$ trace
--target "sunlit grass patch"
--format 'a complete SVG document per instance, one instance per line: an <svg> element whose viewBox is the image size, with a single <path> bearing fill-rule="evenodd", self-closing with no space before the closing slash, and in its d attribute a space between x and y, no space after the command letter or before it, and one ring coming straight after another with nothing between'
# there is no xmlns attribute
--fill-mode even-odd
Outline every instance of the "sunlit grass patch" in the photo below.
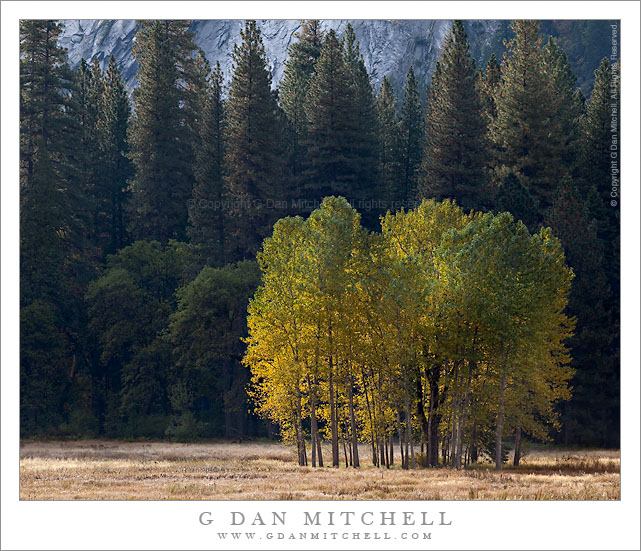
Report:
<svg viewBox="0 0 641 551"><path fill-rule="evenodd" d="M446 468L402 470L398 464L389 469L379 469L372 465L367 446L361 448L362 469L334 468L298 467L293 450L276 443L249 443L245 444L213 443L186 444L122 442L101 446L94 442L33 442L23 444L21 451L20 488L22 499L179 500L491 500L611 500L620 498L619 453L612 451L590 450L585 452L552 449L532 451L518 468L508 465L500 472L487 463L458 471ZM328 450L323 450L325 461L331 458Z"/></svg>

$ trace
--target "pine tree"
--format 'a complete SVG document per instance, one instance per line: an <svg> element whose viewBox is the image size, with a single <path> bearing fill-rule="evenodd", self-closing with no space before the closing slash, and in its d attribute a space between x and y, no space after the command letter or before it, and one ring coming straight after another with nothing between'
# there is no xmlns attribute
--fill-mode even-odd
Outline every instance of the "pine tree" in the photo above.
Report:
<svg viewBox="0 0 641 551"><path fill-rule="evenodd" d="M555 117L558 121L561 135L559 137L562 148L562 161L567 169L571 171L574 167L576 152L576 143L578 136L578 126L583 107L582 93L576 87L577 79L570 65L566 54L553 37L549 37L548 41L543 50L543 61L546 74L552 83L551 90L554 97L554 104L559 107Z"/></svg>
<svg viewBox="0 0 641 551"><path fill-rule="evenodd" d="M526 188L520 182L517 176L512 173L509 173L498 188L495 201L498 210L509 212L514 216L515 220L520 220L531 230L535 229L537 220L537 206Z"/></svg>
<svg viewBox="0 0 641 551"><path fill-rule="evenodd" d="M380 128L380 137L381 145L379 157L379 169L381 177L380 183L381 187L380 198L384 203L384 209L398 209L404 199L403 178L403 167L401 163L401 131L398 119L396 101L392 87L387 78L384 76L377 100L378 127Z"/></svg>
<svg viewBox="0 0 641 551"><path fill-rule="evenodd" d="M482 111L486 119L486 124L490 124L496 117L496 109L495 98L501 77L501 69L495 54L493 52L489 59L484 73L480 77L479 89L481 106Z"/></svg>
<svg viewBox="0 0 641 551"><path fill-rule="evenodd" d="M401 113L400 129L401 137L401 152L402 178L400 199L406 202L413 198L415 194L422 154L422 141L424 137L423 116L422 107L416 78L411 65L407 75Z"/></svg>
<svg viewBox="0 0 641 551"><path fill-rule="evenodd" d="M595 220L590 218L577 187L566 177L557 189L552 206L545 220L560 238L565 248L568 263L576 274L569 300L568 311L577 318L576 332L570 343L573 358L572 365L577 372L573 382L575 389L573 401L564 408L565 436L568 440L603 446L618 446L618 422L617 399L619 388L619 365L611 348L616 335L612 304L615 300L610 289L604 267L604 246L597 234Z"/></svg>
<svg viewBox="0 0 641 551"><path fill-rule="evenodd" d="M611 160L615 160L615 169L619 167L618 156L620 143L617 124L612 129L613 105L615 106L617 121L619 116L618 109L619 100L617 86L618 82L613 81L613 69L608 60L604 58L595 72L594 86L586 107L585 116L581 119L580 130L578 172L581 188L586 194L593 186L597 189L604 205L608 205L609 216L605 219L599 220L601 227L601 236L605 241L612 242L618 231L618 223L616 219L617 208L611 208L612 179Z"/></svg>
<svg viewBox="0 0 641 551"><path fill-rule="evenodd" d="M224 264L224 221L223 198L223 170L224 148L223 140L225 119L223 95L223 74L218 62L209 79L209 85L202 110L199 147L196 152L196 165L195 169L196 183L193 190L189 210L190 225L188 231L191 243L197 246L202 262L207 265L216 266Z"/></svg>
<svg viewBox="0 0 641 551"><path fill-rule="evenodd" d="M288 57L280 86L279 100L291 128L291 153L290 164L293 181L296 187L300 187L302 175L306 161L306 145L307 120L305 108L310 80L314 74L316 61L319 57L324 34L320 29L319 20L302 20L300 29L294 36L299 40L291 44L288 50Z"/></svg>
<svg viewBox="0 0 641 551"><path fill-rule="evenodd" d="M69 227L67 206L68 138L66 128L73 125L67 113L69 92L72 87L71 74L66 67L66 51L57 45L62 26L53 21L31 20L20 22L20 45L21 49L20 72L21 99L20 108L20 151L21 271L21 303L26 304L35 299L57 300L61 298L62 280L61 274L64 249L61 237Z"/></svg>
<svg viewBox="0 0 641 551"><path fill-rule="evenodd" d="M271 91L271 76L266 67L267 63L261 36L255 21L248 20L241 34L241 44L235 45L233 54L234 70L227 106L225 163L226 167L225 181L227 190L234 206L229 221L229 241L231 258L243 258L254 254L263 238L267 236L273 223L278 217L278 209L273 208L276 200L282 200L283 164L282 140L280 135L278 107Z"/></svg>
<svg viewBox="0 0 641 551"><path fill-rule="evenodd" d="M97 60L90 66L82 58L80 64L74 75L72 90L69 100L69 112L72 122L66 129L75 136L70 145L73 150L73 165L67 176L70 181L74 181L73 192L69 194L69 200L76 223L76 227L82 228L83 242L77 241L75 248L80 251L91 246L92 250L89 256L96 257L100 255L99 243L100 225L97 216L100 171L103 161L99 145L97 125L102 97L103 75Z"/></svg>
<svg viewBox="0 0 641 551"><path fill-rule="evenodd" d="M610 376L614 382L618 381L620 350L620 243L619 179L621 143L620 138L620 95L619 64L612 65L604 58L595 72L594 86L586 107L585 115L581 120L577 169L579 189L588 215L594 220L594 228L603 245L603 266L612 295L611 300L607 304L611 322L609 335L603 335L599 346L606 346L599 376L589 384L585 391L585 409L592 408L594 404L589 396L592 390L590 384L598 386ZM610 396L599 401L601 435L599 440L591 440L596 444L607 441L611 445L618 446L618 427L615 396L617 389L616 384L609 387ZM586 299L585 315L591 320L593 314L589 309L590 302ZM574 419L581 415L581 408L574 412Z"/></svg>
<svg viewBox="0 0 641 551"><path fill-rule="evenodd" d="M509 172L516 174L538 204L541 212L550 205L553 193L565 172L563 158L568 154L561 138L560 122L557 117L559 110L558 96L554 93L554 80L546 72L539 34L540 22L531 20L516 20L511 24L516 37L507 44L508 51L501 66L501 83L495 96L496 116L490 130L496 156L494 166L496 179L502 178Z"/></svg>
<svg viewBox="0 0 641 551"><path fill-rule="evenodd" d="M351 143L348 153L354 179L348 197L358 202L358 207L363 215L363 223L368 227L372 227L377 221L378 208L375 195L379 188L378 159L381 144L379 140L380 131L378 124L375 94L352 26L348 23L343 39L344 47L344 56L350 89L346 92L351 100L346 119L351 135L348 143Z"/></svg>
<svg viewBox="0 0 641 551"><path fill-rule="evenodd" d="M317 63L315 75L311 78L306 111L308 125L307 144L309 164L305 172L304 191L306 199L312 203L319 201L325 196L342 194L348 197L355 180L348 150L352 136L351 127L347 121L350 104L348 97L349 78L343 56L342 48L334 30L330 30L325 37Z"/></svg>
<svg viewBox="0 0 641 551"><path fill-rule="evenodd" d="M170 237L182 237L187 220L187 201L191 193L192 181L191 160L192 156L188 130L190 126L181 107L185 106L186 97L182 90L184 71L185 36L179 34L169 22L156 21L141 25L133 53L139 64L137 78L139 85L134 92L135 117L131 135L132 158L136 168L136 176L131 186L132 198L130 205L130 225L134 239L156 239L165 243Z"/></svg>
<svg viewBox="0 0 641 551"><path fill-rule="evenodd" d="M72 171L70 130L76 127L68 114L72 75L66 65L66 51L57 44L63 26L51 20L22 20L20 24L20 333L21 350L20 361L20 419L22 434L33 434L63 421L66 405L65 394L73 353L70 337L72 318L66 319L69 291L65 278L72 224L68 204L69 177Z"/></svg>
<svg viewBox="0 0 641 551"><path fill-rule="evenodd" d="M483 193L485 185L484 169L486 164L485 125L482 118L479 95L475 84L476 74L475 65L469 54L469 46L462 22L456 21L445 40L444 48L439 61L439 71L433 75L425 124L426 137L422 165L422 175L418 189L418 197L454 198L465 208L480 208L483 204Z"/></svg>
<svg viewBox="0 0 641 551"><path fill-rule="evenodd" d="M127 244L125 209L129 194L126 183L133 175L133 168L129 155L129 144L127 134L131 111L128 95L115 58L110 56L104 78L102 98L97 125L102 162L101 176L99 180L101 188L97 196L102 202L98 212L102 219L102 229L107 237L104 241L105 252L111 254Z"/></svg>

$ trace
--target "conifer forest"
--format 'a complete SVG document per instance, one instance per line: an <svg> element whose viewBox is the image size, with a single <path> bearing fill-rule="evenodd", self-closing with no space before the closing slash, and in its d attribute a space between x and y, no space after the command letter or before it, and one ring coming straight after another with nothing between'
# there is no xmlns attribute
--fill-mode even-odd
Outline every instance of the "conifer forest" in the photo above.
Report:
<svg viewBox="0 0 641 551"><path fill-rule="evenodd" d="M401 87L382 74L375 87L351 24L340 33L305 19L289 47L281 82L273 82L258 24L248 19L236 41L230 78L196 46L190 20L139 20L132 53L138 64L134 92L128 91L116 60L86 59L72 69L59 42L63 24L52 20L23 20L20 24L20 434L25 439L119 438L181 441L279 439L292 446L300 466L361 465L363 444L375 466L467 466L485 458L500 469L511 451L515 465L526 442L552 442L569 446L619 448L620 209L613 193L613 151L619 151L619 60L572 50L573 38L549 36L539 20L512 20L505 42L481 64L472 56L465 21L455 21L444 40L429 83L419 82L411 66Z"/></svg>

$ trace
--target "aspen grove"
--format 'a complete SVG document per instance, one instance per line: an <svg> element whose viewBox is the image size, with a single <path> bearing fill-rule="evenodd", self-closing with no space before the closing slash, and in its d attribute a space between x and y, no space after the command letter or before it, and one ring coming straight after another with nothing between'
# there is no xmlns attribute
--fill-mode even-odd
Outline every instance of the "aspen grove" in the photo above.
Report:
<svg viewBox="0 0 641 551"><path fill-rule="evenodd" d="M279 220L257 256L263 280L249 306L247 351L243 361L252 369L253 395L260 412L280 426L284 439L296 443L299 464L323 465L321 438L331 440L333 467L341 462L359 468L358 441L370 442L375 466L391 466L397 448L402 468L415 468L419 441L430 465L438 466L440 448L443 463L459 468L493 443L496 467L503 466L503 434L515 432L545 439L547 425L559 423L554 402L569 398L569 356L563 341L571 335L574 322L564 312L573 274L566 265L560 241L546 227L533 235L509 214L466 213L452 201L425 200L414 210L389 213L381 220L382 233L367 232L361 225L359 215L344 198L329 197L306 219L292 217ZM311 442L307 448L306 427L309 419Z"/></svg>

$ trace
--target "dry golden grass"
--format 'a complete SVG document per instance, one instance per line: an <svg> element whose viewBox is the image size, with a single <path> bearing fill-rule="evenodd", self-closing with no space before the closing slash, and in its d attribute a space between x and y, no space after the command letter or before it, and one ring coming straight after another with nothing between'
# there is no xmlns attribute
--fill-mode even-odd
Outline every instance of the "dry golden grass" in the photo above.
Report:
<svg viewBox="0 0 641 551"><path fill-rule="evenodd" d="M398 468L378 469L371 466L367 448L362 446L362 469L298 467L292 449L273 443L254 443L238 444L224 443L190 444L84 441L80 442L30 442L21 444L20 479L20 497L25 500L331 500L613 500L620 499L620 453L611 451L532 451L521 466L497 472L488 465L460 471L448 469L422 469L403 471ZM323 452L326 460L330 455L328 449Z"/></svg>

